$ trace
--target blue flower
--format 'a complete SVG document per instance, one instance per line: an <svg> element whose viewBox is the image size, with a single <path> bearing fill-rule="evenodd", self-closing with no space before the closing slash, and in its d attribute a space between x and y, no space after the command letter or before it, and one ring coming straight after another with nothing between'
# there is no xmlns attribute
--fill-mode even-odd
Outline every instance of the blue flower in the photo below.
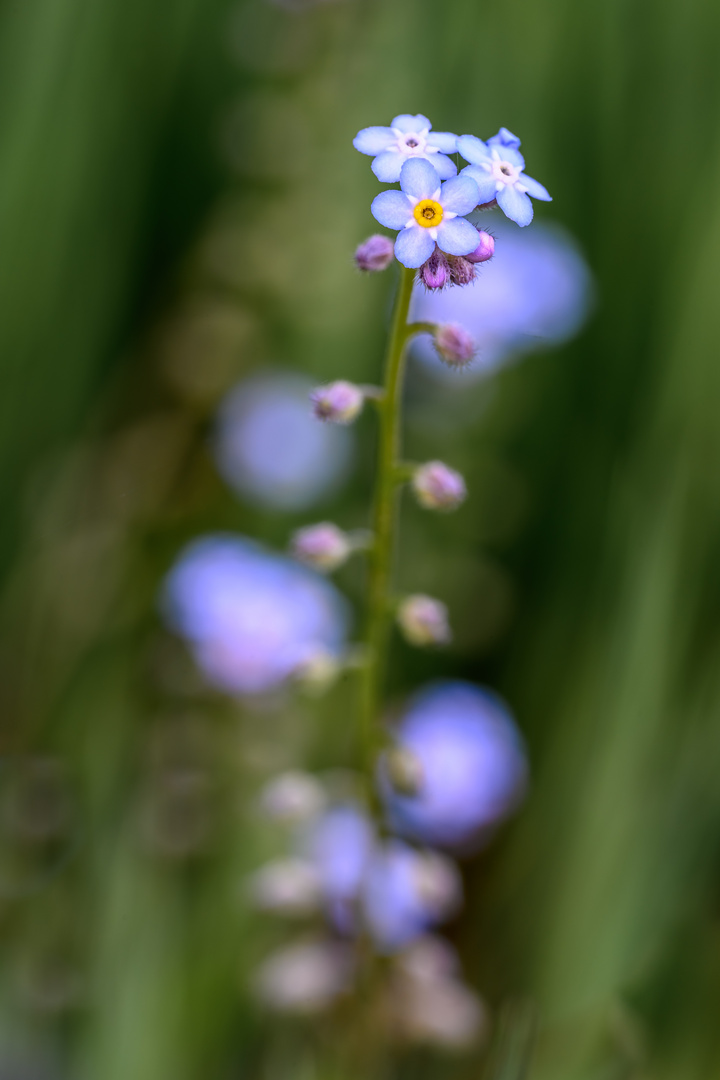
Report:
<svg viewBox="0 0 720 1080"><path fill-rule="evenodd" d="M459 175L440 185L437 172L426 160L417 158L405 161L400 172L401 190L384 191L373 200L371 211L378 222L386 227L400 231L395 243L395 256L401 264L409 268L419 268L435 250L435 243L443 252L458 256L469 254L477 247L478 235L476 228L461 216L470 212L478 204L478 188L473 178Z"/></svg>
<svg viewBox="0 0 720 1080"><path fill-rule="evenodd" d="M456 175L457 167L447 155L456 151L457 136L450 133L432 132L430 121L422 115L403 115L395 116L390 127L369 127L361 130L353 140L354 147L363 154L373 156L372 170L381 182L394 183L399 180L402 166L408 158L421 158L431 162L440 178L445 180Z"/></svg>
<svg viewBox="0 0 720 1080"><path fill-rule="evenodd" d="M525 161L519 151L520 140L505 128L501 128L497 135L490 138L486 143L473 135L463 135L458 140L458 149L464 158L471 163L460 175L472 177L478 185L480 205L496 200L506 216L521 226L527 226L533 219L533 207L529 196L544 201L553 201L543 185L524 174Z"/></svg>
<svg viewBox="0 0 720 1080"><path fill-rule="evenodd" d="M417 792L409 796L393 788L384 768L380 769L380 787L389 812L391 826L408 837L433 845L460 849L482 841L490 829L514 808L524 793L527 769L524 747L512 718L502 703L493 695L469 683L452 681L433 684L413 698L396 732L397 744L416 758L420 778Z"/></svg>
<svg viewBox="0 0 720 1080"><path fill-rule="evenodd" d="M348 622L345 601L329 582L289 559L272 554L239 536L216 535L197 540L182 552L164 584L163 609L168 624L188 642L197 663L210 683L220 689L238 695L264 693L277 687L318 651L339 653L344 645Z"/></svg>
<svg viewBox="0 0 720 1080"><path fill-rule="evenodd" d="M383 953L391 953L406 946L430 928L443 922L457 911L462 902L462 883L456 866L449 858L430 852L419 852L397 840L390 840L377 850L368 866L363 884L362 912L377 948Z"/></svg>

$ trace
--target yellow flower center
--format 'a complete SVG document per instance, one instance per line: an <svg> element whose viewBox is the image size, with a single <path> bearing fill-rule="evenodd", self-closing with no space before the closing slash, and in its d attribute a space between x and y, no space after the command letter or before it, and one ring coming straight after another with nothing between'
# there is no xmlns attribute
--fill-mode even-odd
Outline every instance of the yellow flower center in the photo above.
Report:
<svg viewBox="0 0 720 1080"><path fill-rule="evenodd" d="M427 228L435 227L439 225L443 218L443 208L439 203L431 199L426 199L418 202L413 211L415 219L420 226Z"/></svg>

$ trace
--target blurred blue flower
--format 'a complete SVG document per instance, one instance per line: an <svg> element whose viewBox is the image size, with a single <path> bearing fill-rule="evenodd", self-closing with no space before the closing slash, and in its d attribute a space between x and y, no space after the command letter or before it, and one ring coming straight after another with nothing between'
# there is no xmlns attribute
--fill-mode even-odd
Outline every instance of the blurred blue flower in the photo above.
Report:
<svg viewBox="0 0 720 1080"><path fill-rule="evenodd" d="M303 833L300 843L300 852L313 866L318 876L328 915L337 929L344 933L352 933L356 928L356 903L374 844L373 829L366 815L353 803L334 805L324 813Z"/></svg>
<svg viewBox="0 0 720 1080"><path fill-rule="evenodd" d="M423 159L410 159L403 164L400 175L401 191L391 190L380 193L373 201L371 210L375 219L388 228L400 231L395 243L395 255L400 263L409 268L419 268L432 254L436 245L447 254L464 255L474 251L478 243L478 232L462 215L469 213L478 204L477 185L470 177L455 177L440 186L438 175L433 166Z"/></svg>
<svg viewBox="0 0 720 1080"><path fill-rule="evenodd" d="M433 683L412 698L395 734L400 747L414 756L418 764L419 785L416 794L402 794L393 788L382 764L379 778L391 825L398 833L433 845L464 848L481 842L490 830L515 808L525 793L527 766L523 743L510 713L497 697L471 684L459 681Z"/></svg>
<svg viewBox="0 0 720 1080"><path fill-rule="evenodd" d="M348 621L346 605L338 591L327 580L290 559L272 554L244 538L218 534L195 541L181 554L166 579L161 605L169 625L189 642L195 658L209 682L224 691L240 695L263 693L279 685L317 652L339 653L345 640Z"/></svg>
<svg viewBox="0 0 720 1080"><path fill-rule="evenodd" d="M476 377L488 374L510 360L544 345L558 344L572 337L581 328L591 306L592 282L588 267L572 238L558 226L537 225L533 230L519 231L501 219L487 224L488 216L484 215L484 224L497 238L493 260L485 264L474 282L461 288L430 292L417 285L414 292L410 320L461 324L473 337L478 348L472 364L464 370L462 382L441 363L428 334L416 339L412 352L428 362L438 376L452 377L456 385L463 385L468 372Z"/></svg>
<svg viewBox="0 0 720 1080"><path fill-rule="evenodd" d="M447 155L455 152L457 148L457 136L451 133L433 132L431 123L424 115L402 115L394 117L390 127L369 127L361 130L353 140L354 147L362 153L374 157L371 168L381 182L394 183L399 180L402 166L408 158L421 158L430 162L441 179L445 180L456 175L457 167Z"/></svg>
<svg viewBox="0 0 720 1080"><path fill-rule="evenodd" d="M464 135L459 138L457 144L459 152L471 164L462 171L461 175L471 176L477 183L479 191L479 203L484 204L496 200L506 216L521 226L529 225L533 217L533 206L529 196L544 201L553 201L544 186L524 173L525 161L519 150L520 140L505 128L501 128L499 132L485 143L474 135Z"/></svg>
<svg viewBox="0 0 720 1080"><path fill-rule="evenodd" d="M317 424L307 400L315 383L293 374L279 373L270 375L251 376L236 387L226 396L218 411L214 440L214 452L219 471L230 486L249 501L280 510L299 510L311 506L337 489L347 475L353 450L353 434L345 429Z"/></svg>
<svg viewBox="0 0 720 1080"><path fill-rule="evenodd" d="M377 948L384 952L393 952L407 945L429 929L443 922L457 911L462 901L462 887L459 873L454 863L444 856L429 852L419 852L398 840L392 840L376 851L365 876L362 897L363 915Z"/></svg>

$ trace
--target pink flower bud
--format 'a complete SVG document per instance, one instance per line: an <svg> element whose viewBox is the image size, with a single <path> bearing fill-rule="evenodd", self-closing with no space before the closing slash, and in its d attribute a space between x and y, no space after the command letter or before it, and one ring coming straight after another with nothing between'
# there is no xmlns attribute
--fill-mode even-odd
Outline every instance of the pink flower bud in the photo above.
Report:
<svg viewBox="0 0 720 1080"><path fill-rule="evenodd" d="M310 396L315 416L319 419L341 424L348 424L355 420L362 408L364 400L363 392L355 384L341 380L318 388L312 392Z"/></svg>
<svg viewBox="0 0 720 1080"><path fill-rule="evenodd" d="M434 252L421 268L419 275L421 281L428 290L436 290L444 288L449 282L450 278L448 259L436 248Z"/></svg>
<svg viewBox="0 0 720 1080"><path fill-rule="evenodd" d="M449 266L451 283L458 286L465 286L475 281L476 273L474 266L467 258L459 257L451 257L449 260Z"/></svg>
<svg viewBox="0 0 720 1080"><path fill-rule="evenodd" d="M479 240L477 248L471 253L465 256L466 260L473 264L481 263L489 260L493 257L495 249L495 240L492 235L483 230L478 230Z"/></svg>
<svg viewBox="0 0 720 1080"><path fill-rule="evenodd" d="M465 482L461 474L439 461L431 461L417 468L413 474L412 487L418 501L424 508L434 510L451 510L457 508L464 500L467 494Z"/></svg>
<svg viewBox="0 0 720 1080"><path fill-rule="evenodd" d="M461 368L467 365L472 359L476 351L476 345L474 340L467 330L457 324L442 324L436 331L434 340L436 348L442 359L451 366Z"/></svg>
<svg viewBox="0 0 720 1080"><path fill-rule="evenodd" d="M294 532L291 542L291 549L294 556L303 562L321 571L332 571L344 563L350 555L352 548L348 535L331 522L324 522L302 528Z"/></svg>
<svg viewBox="0 0 720 1080"><path fill-rule="evenodd" d="M405 637L411 644L419 646L446 643L450 640L451 636L448 620L448 613L446 605L435 599L422 594L414 594L404 599L399 606L397 616L398 623Z"/></svg>
<svg viewBox="0 0 720 1080"><path fill-rule="evenodd" d="M374 234L358 246L354 255L355 263L360 270L368 272L376 272L385 270L393 260L394 254L394 246L391 238L378 234Z"/></svg>

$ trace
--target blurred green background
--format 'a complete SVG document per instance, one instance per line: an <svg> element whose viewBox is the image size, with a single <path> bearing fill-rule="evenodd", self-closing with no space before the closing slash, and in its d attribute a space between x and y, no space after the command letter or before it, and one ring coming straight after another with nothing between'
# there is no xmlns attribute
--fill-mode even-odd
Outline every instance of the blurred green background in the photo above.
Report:
<svg viewBox="0 0 720 1080"><path fill-rule="evenodd" d="M241 877L271 843L251 816L252 793L269 770L302 760L327 764L348 742L343 686L316 707L301 701L268 722L204 692L158 622L155 596L162 575L185 540L205 529L233 528L279 547L305 517L249 509L221 484L208 453L208 428L221 393L245 373L274 365L329 377L377 381L391 281L359 279L349 256L374 226L368 210L377 183L350 144L355 131L404 111L428 113L437 129L488 135L502 124L521 134L531 170L555 195L537 216L565 224L579 240L597 280L598 309L576 342L501 373L490 398L440 395L435 414L409 403L408 440L416 452L462 466L473 496L461 517L431 521L407 508L401 578L445 597L460 625L454 650L431 660L396 644L391 671L394 695L435 674L454 674L496 686L513 706L529 745L534 783L521 815L469 872L467 910L455 930L469 977L496 1016L531 1001L538 1035L525 1065L501 1050L449 1061L427 1055L399 1059L392 1077L489 1077L538 1080L705 1079L720 1071L720 849L720 574L720 304L720 8L700 0L509 1L341 0L291 6L220 0L4 0L0 6L0 401L2 789L0 872L0 1078L334 1080L309 1032L261 1017L248 992L247 973L276 933L241 904ZM371 473L372 419L361 420L362 456L352 485L322 511L342 523L363 524Z"/></svg>

